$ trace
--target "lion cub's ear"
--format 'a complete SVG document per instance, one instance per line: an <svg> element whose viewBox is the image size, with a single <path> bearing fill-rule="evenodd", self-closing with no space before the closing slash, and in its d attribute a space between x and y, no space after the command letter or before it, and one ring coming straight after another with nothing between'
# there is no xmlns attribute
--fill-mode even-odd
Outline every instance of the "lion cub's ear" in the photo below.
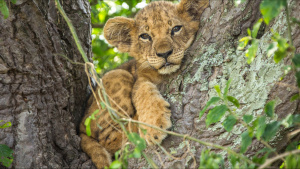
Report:
<svg viewBox="0 0 300 169"><path fill-rule="evenodd" d="M181 0L177 7L179 13L183 14L186 13L194 20L199 20L201 16L201 15L205 8L207 8L209 4L209 0Z"/></svg>
<svg viewBox="0 0 300 169"><path fill-rule="evenodd" d="M134 23L136 22L132 19L127 18L123 17L114 17L116 18L109 19L106 23L104 27L104 35L107 41L112 45L116 47L117 47L120 52L129 52L132 41L132 39L131 35L134 28Z"/></svg>

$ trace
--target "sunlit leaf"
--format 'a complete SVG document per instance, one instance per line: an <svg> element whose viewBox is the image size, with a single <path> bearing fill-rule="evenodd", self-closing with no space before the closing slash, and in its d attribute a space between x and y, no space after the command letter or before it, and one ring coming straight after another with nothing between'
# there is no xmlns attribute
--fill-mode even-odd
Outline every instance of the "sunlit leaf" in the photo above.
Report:
<svg viewBox="0 0 300 169"><path fill-rule="evenodd" d="M286 0L263 0L260 5L260 10L263 16L265 23L268 25L271 20L277 16L286 5Z"/></svg>
<svg viewBox="0 0 300 169"><path fill-rule="evenodd" d="M233 127L236 123L237 120L236 119L233 115L231 115L227 116L227 117L223 123L223 125L226 131L230 132L233 128Z"/></svg>
<svg viewBox="0 0 300 169"><path fill-rule="evenodd" d="M11 0L12 3L15 4L17 3L17 0Z"/></svg>
<svg viewBox="0 0 300 169"><path fill-rule="evenodd" d="M214 87L217 92L219 97L221 97L221 93L220 86L219 85L215 85Z"/></svg>
<svg viewBox="0 0 300 169"><path fill-rule="evenodd" d="M86 132L87 136L91 136L91 129L90 125L91 121L91 118L86 118L84 125L86 126Z"/></svg>
<svg viewBox="0 0 300 169"><path fill-rule="evenodd" d="M260 116L262 117L258 117L253 123L253 127L257 130L256 131L255 135L258 140L260 140L260 139L263 134L265 130L266 124L266 117L264 116Z"/></svg>
<svg viewBox="0 0 300 169"><path fill-rule="evenodd" d="M235 6L237 6L245 2L245 0L234 0Z"/></svg>
<svg viewBox="0 0 300 169"><path fill-rule="evenodd" d="M252 63L252 62L256 56L257 51L258 49L259 41L254 39L253 41L252 39L252 43L251 45L246 52L246 57L248 58L247 61L248 64Z"/></svg>
<svg viewBox="0 0 300 169"><path fill-rule="evenodd" d="M248 43L252 38L250 36L244 37L238 41L241 43L239 43L238 50L242 50L246 47Z"/></svg>
<svg viewBox="0 0 300 169"><path fill-rule="evenodd" d="M211 124L219 121L223 116L228 109L226 105L219 105L221 106L217 106L210 110L207 116L207 118L205 122L206 122L206 125L207 127Z"/></svg>
<svg viewBox="0 0 300 169"><path fill-rule="evenodd" d="M7 122L1 125L1 122L4 120L0 120L0 128L6 128L11 127L11 122Z"/></svg>
<svg viewBox="0 0 300 169"><path fill-rule="evenodd" d="M248 131L244 131L246 132L242 133L241 138L242 136L241 147L240 152L243 153L245 153L250 145L251 145L252 141L252 136L251 138Z"/></svg>
<svg viewBox="0 0 300 169"><path fill-rule="evenodd" d="M222 99L219 97L212 97L207 103L205 107L204 107L202 111L199 112L199 118L201 118L209 106L216 103L220 100Z"/></svg>
<svg viewBox="0 0 300 169"><path fill-rule="evenodd" d="M267 50L267 56L269 57L273 54L278 50L277 43L278 42L274 42L270 44Z"/></svg>
<svg viewBox="0 0 300 169"><path fill-rule="evenodd" d="M256 38L257 37L257 33L258 33L260 27L263 20L264 19L260 19L254 24L252 34L252 38Z"/></svg>
<svg viewBox="0 0 300 169"><path fill-rule="evenodd" d="M109 169L117 169L121 167L122 166L122 162L121 162L117 160L114 161L110 164Z"/></svg>

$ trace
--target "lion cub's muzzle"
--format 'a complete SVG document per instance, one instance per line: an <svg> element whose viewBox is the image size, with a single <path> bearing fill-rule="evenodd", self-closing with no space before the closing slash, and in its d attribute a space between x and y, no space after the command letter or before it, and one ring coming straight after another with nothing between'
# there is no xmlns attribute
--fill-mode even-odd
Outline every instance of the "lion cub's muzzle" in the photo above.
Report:
<svg viewBox="0 0 300 169"><path fill-rule="evenodd" d="M174 50L173 49L163 53L156 53L156 55L148 56L147 59L150 65L156 69L157 69L160 74L168 74L172 73L176 71L180 68L180 65L184 56L184 51L185 50L181 49Z"/></svg>

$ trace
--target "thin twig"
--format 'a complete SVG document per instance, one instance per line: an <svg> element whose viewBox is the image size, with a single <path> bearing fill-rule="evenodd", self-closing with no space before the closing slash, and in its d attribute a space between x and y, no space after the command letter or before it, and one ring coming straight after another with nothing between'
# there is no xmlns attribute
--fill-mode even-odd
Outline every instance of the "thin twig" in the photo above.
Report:
<svg viewBox="0 0 300 169"><path fill-rule="evenodd" d="M279 159L281 159L289 155L297 154L300 153L300 149L295 150L291 151L290 151L279 155L274 157L270 159L267 159L264 164L259 167L259 169L263 169L267 167L271 164Z"/></svg>
<svg viewBox="0 0 300 169"><path fill-rule="evenodd" d="M136 123L147 126L166 133L172 135L177 136L191 140L192 140L201 144L212 147L220 149L226 151L230 154L234 155L240 158L250 164L255 164L255 163L244 156L244 155L237 153L229 148L219 145L207 142L202 141L193 137L181 134L166 130L160 128L155 126L153 126L149 124L134 120L131 120L131 122ZM128 122L130 120L126 119L123 118L119 120L122 121L126 121Z"/></svg>

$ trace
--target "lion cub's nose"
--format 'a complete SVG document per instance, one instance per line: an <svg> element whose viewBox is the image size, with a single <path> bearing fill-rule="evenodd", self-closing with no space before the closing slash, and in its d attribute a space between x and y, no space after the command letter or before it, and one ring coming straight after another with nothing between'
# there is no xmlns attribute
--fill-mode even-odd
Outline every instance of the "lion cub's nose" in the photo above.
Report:
<svg viewBox="0 0 300 169"><path fill-rule="evenodd" d="M172 54L173 50L174 49L171 50L164 53L156 53L158 57L162 57L166 59L169 57L167 56L170 56Z"/></svg>

